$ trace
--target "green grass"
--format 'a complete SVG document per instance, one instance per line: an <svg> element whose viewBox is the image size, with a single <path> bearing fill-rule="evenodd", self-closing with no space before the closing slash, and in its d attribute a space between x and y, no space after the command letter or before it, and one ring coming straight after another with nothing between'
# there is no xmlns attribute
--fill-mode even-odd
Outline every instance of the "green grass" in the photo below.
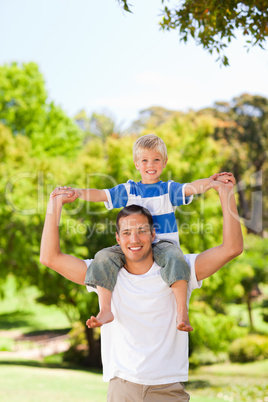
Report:
<svg viewBox="0 0 268 402"><path fill-rule="evenodd" d="M46 402L50 401L65 402L82 401L101 402L106 401L107 384L103 382L101 374L78 370L29 366L26 365L0 364L0 400L3 402Z"/></svg>
<svg viewBox="0 0 268 402"><path fill-rule="evenodd" d="M52 364L29 361L5 362L0 360L0 400L4 402L48 402L61 401L67 402L76 401L105 402L108 385L102 381L102 376L101 372L69 368L63 368L56 364ZM265 361L245 364L221 364L203 367L195 371L190 372L190 380L186 385L186 390L191 394L191 402L218 402L223 401L267 402L268 360Z"/></svg>
<svg viewBox="0 0 268 402"><path fill-rule="evenodd" d="M191 394L191 402L228 401L232 402L236 401L243 402L268 402L268 360L264 361L244 364L220 364L209 366L204 366L195 371L189 373L189 381L186 385L186 390Z"/></svg>
<svg viewBox="0 0 268 402"><path fill-rule="evenodd" d="M62 363L62 355L46 357L43 362L16 360L6 360L0 353L0 402L11 402L16 401L25 402L83 401L98 402L106 401L107 384L103 382L101 373L84 370ZM191 402L219 402L224 401L268 402L268 392L267 388L268 378L268 360L259 362L244 364L220 364L209 366L205 366L190 372L189 381L186 386L186 390L191 394ZM63 329L71 326L63 312L54 306L45 306L34 301L39 292L35 287L17 292L11 278L7 285L7 296L0 304L0 330L8 331L0 339L0 351L2 344L3 350L13 349L14 341L7 336L10 331L18 330L23 333L35 331ZM229 306L229 313L248 324L247 312L245 306L233 304ZM268 334L268 324L263 322L261 318L259 305L255 302L253 312L256 329Z"/></svg>

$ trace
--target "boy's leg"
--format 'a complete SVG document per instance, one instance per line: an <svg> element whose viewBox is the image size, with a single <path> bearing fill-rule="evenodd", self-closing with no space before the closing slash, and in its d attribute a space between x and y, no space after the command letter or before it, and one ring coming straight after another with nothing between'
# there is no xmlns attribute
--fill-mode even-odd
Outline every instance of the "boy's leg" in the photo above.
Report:
<svg viewBox="0 0 268 402"><path fill-rule="evenodd" d="M100 307L100 311L96 317L95 316L91 316L86 322L86 324L89 328L93 328L100 327L103 325L113 321L114 319L113 312L112 314L111 307L111 300L112 292L109 290L103 287L97 286L97 289Z"/></svg>
<svg viewBox="0 0 268 402"><path fill-rule="evenodd" d="M93 328L102 326L102 325L113 321L114 317L111 310L111 300L112 292L116 282L119 269L125 264L125 258L120 246L114 246L103 250L102 250L97 253L88 268L85 280L85 284L97 288L100 307L100 312L96 317L92 316L86 323L88 327Z"/></svg>
<svg viewBox="0 0 268 402"><path fill-rule="evenodd" d="M190 325L187 306L187 281L185 280L178 280L171 285L171 288L173 292L176 299L177 307L177 328L182 331L190 332L194 330L193 329L191 325Z"/></svg>
<svg viewBox="0 0 268 402"><path fill-rule="evenodd" d="M154 260L161 268L160 272L163 279L171 288L175 297L177 305L177 329L188 332L193 330L189 322L187 304L187 286L190 276L190 268L184 259L183 254L180 248L171 242L161 241L153 245Z"/></svg>

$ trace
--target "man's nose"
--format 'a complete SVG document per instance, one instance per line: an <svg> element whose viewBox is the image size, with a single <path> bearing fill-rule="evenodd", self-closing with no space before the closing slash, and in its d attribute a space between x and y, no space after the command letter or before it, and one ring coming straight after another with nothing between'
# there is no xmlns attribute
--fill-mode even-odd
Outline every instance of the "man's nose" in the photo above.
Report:
<svg viewBox="0 0 268 402"><path fill-rule="evenodd" d="M132 243L135 243L139 241L139 236L137 232L131 232L131 234L130 239Z"/></svg>

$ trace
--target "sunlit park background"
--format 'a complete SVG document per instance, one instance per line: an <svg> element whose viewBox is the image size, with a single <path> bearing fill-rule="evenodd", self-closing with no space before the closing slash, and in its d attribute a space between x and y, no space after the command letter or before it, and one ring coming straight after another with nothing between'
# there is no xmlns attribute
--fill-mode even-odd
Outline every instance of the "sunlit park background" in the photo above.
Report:
<svg viewBox="0 0 268 402"><path fill-rule="evenodd" d="M85 319L99 310L97 298L39 263L40 242L49 194L58 185L69 185L80 188L108 188L132 178L138 182L139 176L132 162L132 145L139 136L152 132L161 137L167 145L169 161L161 179L188 182L225 170L233 172L237 180L235 189L243 231L245 247L244 253L204 282L201 289L193 293L190 306L190 318L195 330L190 336L190 380L186 387L194 402L219 401L242 401L267 402L268 342L268 225L267 172L268 103L267 2L223 2L220 9L213 6L213 1L193 1L194 8L189 15L200 18L201 34L198 38L198 24L189 28L188 35L173 28L174 14L167 7L173 7L175 3L161 0L132 1L98 0L0 0L1 23L0 28L0 265L0 401L105 401L107 386L102 380L101 371L99 331L85 329ZM73 204L64 207L60 229L62 251L83 258L91 258L99 249L114 244L115 217L118 211L107 211L104 206L78 200ZM219 200L212 190L202 196L197 196L191 206L175 211L179 224L181 245L185 253L197 253L220 243L222 239L222 218ZM234 18L232 7L237 3L239 12L246 11L245 3L259 7L255 24L246 26L246 19L223 32L222 18ZM224 33L212 39L212 33L215 28ZM254 21L253 8L250 20ZM205 34L211 35L208 43Z"/></svg>

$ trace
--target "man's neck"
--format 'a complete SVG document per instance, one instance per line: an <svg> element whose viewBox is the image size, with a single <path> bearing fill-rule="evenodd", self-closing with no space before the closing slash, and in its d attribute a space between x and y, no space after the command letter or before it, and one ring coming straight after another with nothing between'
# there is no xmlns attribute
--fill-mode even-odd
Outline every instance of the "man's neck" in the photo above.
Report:
<svg viewBox="0 0 268 402"><path fill-rule="evenodd" d="M154 262L152 258L146 261L132 262L134 261L127 261L124 267L130 274L136 275L140 275L144 274L150 270Z"/></svg>

